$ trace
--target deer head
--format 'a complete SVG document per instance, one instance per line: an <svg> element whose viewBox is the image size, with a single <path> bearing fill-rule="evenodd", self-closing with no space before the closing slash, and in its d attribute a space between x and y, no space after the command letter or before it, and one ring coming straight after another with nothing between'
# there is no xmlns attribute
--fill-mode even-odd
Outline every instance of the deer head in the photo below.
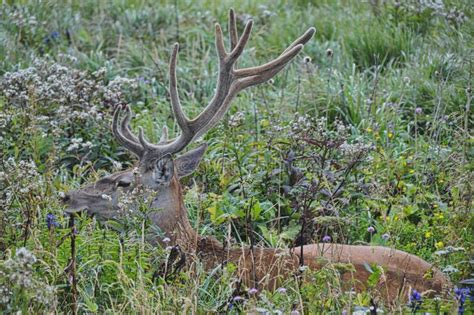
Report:
<svg viewBox="0 0 474 315"><path fill-rule="evenodd" d="M226 50L220 24L215 24L215 43L218 59L218 75L216 93L202 112L195 119L189 119L183 111L178 94L176 71L179 47L177 43L173 47L169 68L170 85L169 90L173 114L181 132L175 139L168 139L168 129L164 126L159 143L153 144L147 141L141 128L136 136L130 129L131 112L129 106L117 106L113 116L112 130L116 140L138 158L138 165L135 172L131 170L113 174L81 189L68 192L63 199L70 211L86 210L90 214L105 219L110 219L117 215L120 196L122 192L131 190L140 185L156 192L156 196L151 204L152 208L165 210L152 214L152 219L158 226L168 228L168 218L174 223L184 210L179 182L179 178L190 175L198 165L206 149L205 144L178 157L175 157L198 137L203 135L218 123L228 110L234 97L241 91L249 87L265 82L273 77L280 71L303 49L303 45L309 41L315 32L315 28L310 28L275 59L263 65L248 68L236 69L236 63L248 41L253 24L252 20L247 23L241 36L238 35L234 10L229 10L229 33L230 50Z"/></svg>

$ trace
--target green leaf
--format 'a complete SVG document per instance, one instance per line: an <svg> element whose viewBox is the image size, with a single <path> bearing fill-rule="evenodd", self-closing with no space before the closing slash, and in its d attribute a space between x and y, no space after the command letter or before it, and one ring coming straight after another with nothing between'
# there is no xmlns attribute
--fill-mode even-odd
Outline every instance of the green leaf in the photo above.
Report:
<svg viewBox="0 0 474 315"><path fill-rule="evenodd" d="M251 210L251 217L253 221L254 221L258 220L262 211L262 209L260 205L260 201L259 203L258 201L254 203Z"/></svg>

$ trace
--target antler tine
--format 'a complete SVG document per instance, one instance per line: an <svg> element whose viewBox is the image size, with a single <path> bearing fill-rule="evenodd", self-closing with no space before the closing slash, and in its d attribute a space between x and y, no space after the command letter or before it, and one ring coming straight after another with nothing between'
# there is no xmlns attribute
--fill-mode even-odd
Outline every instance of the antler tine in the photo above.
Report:
<svg viewBox="0 0 474 315"><path fill-rule="evenodd" d="M135 141L136 137L132 134L128 128L128 123L130 112L127 113L127 115L119 126L119 118L122 108L118 105L113 115L112 130L113 134L119 143L127 149L129 150L140 158L143 155L144 149L137 141ZM123 129L123 125L127 125L127 128ZM130 110L127 106L127 110L130 111Z"/></svg>
<svg viewBox="0 0 474 315"><path fill-rule="evenodd" d="M239 73L238 77L244 77L239 81L242 86L242 89L258 84L262 83L268 80L276 75L280 71L302 50L304 46L301 43L288 51L273 61L262 66L253 68L243 69L242 74Z"/></svg>
<svg viewBox="0 0 474 315"><path fill-rule="evenodd" d="M162 129L162 133L160 139L159 144L164 144L168 142L168 129L166 125L164 125Z"/></svg>
<svg viewBox="0 0 474 315"><path fill-rule="evenodd" d="M294 47L300 44L304 45L305 44L312 38L316 31L317 30L313 27L310 27L306 32L292 43L282 54L286 53L288 51Z"/></svg>
<svg viewBox="0 0 474 315"><path fill-rule="evenodd" d="M235 13L233 9L230 9L229 14L229 36L231 48L231 50L233 50L237 44L238 40L238 35L237 28L236 24Z"/></svg>
<svg viewBox="0 0 474 315"><path fill-rule="evenodd" d="M123 120L122 118L121 127L121 131L124 136L133 142L138 143L139 141L137 137L132 133L129 127L129 125L131 117L131 110L129 106L127 105L125 106L126 114Z"/></svg>
<svg viewBox="0 0 474 315"><path fill-rule="evenodd" d="M238 69L234 71L237 77L241 77L252 76L256 74L268 71L279 67L283 64L283 67L296 56L303 47L312 37L316 31L314 27L311 27L299 38L294 42L286 49L282 53L280 56L272 61L260 66L247 68L243 69ZM300 47L298 49L295 47Z"/></svg>
<svg viewBox="0 0 474 315"><path fill-rule="evenodd" d="M226 56L227 58L227 53L225 49L222 31L221 27L219 23L215 23L215 44L217 53L221 63L225 61Z"/></svg>
<svg viewBox="0 0 474 315"><path fill-rule="evenodd" d="M235 61L239 58L243 51L249 39L253 24L253 20L249 20L251 21L248 21L244 29L244 31L238 42L235 47L231 52L228 57L228 62L232 65L233 65Z"/></svg>
<svg viewBox="0 0 474 315"><path fill-rule="evenodd" d="M183 133L189 133L189 120L186 116L182 109L179 98L177 86L176 71L177 57L179 49L179 44L175 43L170 62L169 72L170 78L170 96L172 107L173 112L177 122Z"/></svg>

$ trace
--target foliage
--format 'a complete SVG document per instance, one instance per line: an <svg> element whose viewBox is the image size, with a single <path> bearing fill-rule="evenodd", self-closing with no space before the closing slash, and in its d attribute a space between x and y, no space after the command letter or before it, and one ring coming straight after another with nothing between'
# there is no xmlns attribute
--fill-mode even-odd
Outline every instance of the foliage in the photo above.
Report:
<svg viewBox="0 0 474 315"><path fill-rule="evenodd" d="M291 279L275 292L256 292L240 287L232 274L236 266L228 265L206 273L199 263L168 278L158 271L169 260L173 249L156 247L145 241L152 228L143 217L132 218L124 225L101 226L93 218L77 217L72 228L58 200L61 193L95 180L112 171L121 170L133 164L133 158L114 141L110 131L111 111L116 104L129 103L135 114L131 127L143 126L148 139L158 141L157 126L168 125L173 135L178 129L169 112L167 66L173 41L181 46L178 74L180 96L188 117L199 113L213 93L217 68L212 27L214 21L224 21L229 6L236 8L239 28L251 17L260 31L253 34L241 66L257 64L275 55L307 26L316 25L317 35L295 62L272 81L238 96L224 122L196 142L209 142L209 148L194 178L186 180L186 203L192 223L204 235L212 235L236 246L256 245L285 247L329 239L340 243L385 245L416 254L440 267L455 282L472 276L474 216L472 210L472 62L473 22L471 2L462 0L396 1L276 1L195 1L191 2L132 0L90 1L5 1L0 11L0 311L7 313L67 312L75 307L80 313L233 312L338 313L373 306L377 296L375 288L357 295L343 288L339 271L352 267L329 264L317 271L303 270L300 278ZM394 305L392 310L470 311L472 307L467 291L459 289L446 298L417 297L415 303ZM374 284L384 275L382 266L367 266ZM71 289L76 280L77 293Z"/></svg>

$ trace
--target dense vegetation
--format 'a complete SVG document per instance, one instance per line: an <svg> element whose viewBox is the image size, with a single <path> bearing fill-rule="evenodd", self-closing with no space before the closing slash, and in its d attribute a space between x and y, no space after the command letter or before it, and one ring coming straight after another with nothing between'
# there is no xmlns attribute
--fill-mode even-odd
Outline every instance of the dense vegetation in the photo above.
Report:
<svg viewBox="0 0 474 315"><path fill-rule="evenodd" d="M198 142L210 143L205 158L192 178L186 179L186 202L193 225L204 235L213 235L236 246L253 242L263 246L288 246L329 240L351 244L378 244L408 251L436 264L455 282L472 277L474 215L472 211L473 155L472 116L471 112L474 32L471 2L467 0L353 1L262 1L174 1L157 3L149 0L77 1L24 1L5 1L0 10L0 260L0 312L13 313L20 310L25 313L49 311L91 313L126 313L241 311L297 313L340 313L358 307L370 307L378 293L371 291L355 295L340 289L337 265L317 271L304 271L315 280L305 284L292 280L275 292L256 292L246 287L237 292L231 265L209 274L198 265L171 278L156 277L156 271L168 256L167 249L153 247L142 239L149 224L138 217L117 224L122 233L116 233L85 216L77 217L72 228L58 197L63 192L93 181L110 172L132 166L135 159L115 142L110 131L112 108L119 104L129 103L136 116L131 127L143 126L149 139L156 142L162 125L178 130L170 112L167 67L173 42L181 43L178 76L183 106L190 117L200 112L214 91L217 69L213 25L216 20L225 25L227 11L232 5L239 15L239 30L250 17L256 25L241 63L248 66L266 62L310 26L315 26L318 32L299 57L273 81L240 94L225 120ZM456 290L441 298L413 297L406 310L472 311L467 291Z"/></svg>

